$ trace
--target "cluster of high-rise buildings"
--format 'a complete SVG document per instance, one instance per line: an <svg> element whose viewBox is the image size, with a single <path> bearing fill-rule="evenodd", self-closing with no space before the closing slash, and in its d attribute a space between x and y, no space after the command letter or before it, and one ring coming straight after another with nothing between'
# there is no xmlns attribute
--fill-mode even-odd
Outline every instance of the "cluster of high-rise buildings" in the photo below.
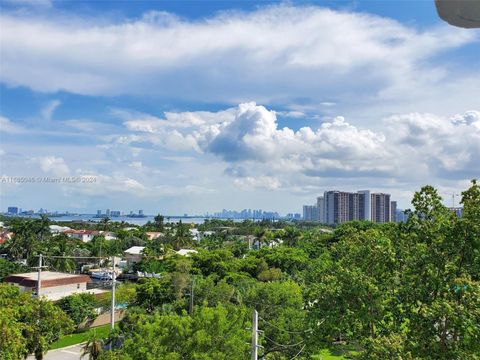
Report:
<svg viewBox="0 0 480 360"><path fill-rule="evenodd" d="M240 211L230 210L223 209L221 212L216 212L212 214L206 214L206 217L218 218L229 219L278 219L281 217L278 212L258 210L244 209Z"/></svg>
<svg viewBox="0 0 480 360"><path fill-rule="evenodd" d="M97 212L95 216L97 218L118 217L124 216L131 217L145 217L143 210L138 210L138 214L132 211L131 210L129 214L124 214L122 211L114 210L107 209L103 214L101 210L97 210Z"/></svg>
<svg viewBox="0 0 480 360"><path fill-rule="evenodd" d="M307 221L315 221L327 224L339 224L350 221L357 220L367 220L379 223L383 223L392 221L396 222L397 205L396 201L391 201L391 195L384 193L372 193L368 190L363 190L355 192L335 191L325 191L323 196L317 198L316 205L303 205L303 219Z"/></svg>

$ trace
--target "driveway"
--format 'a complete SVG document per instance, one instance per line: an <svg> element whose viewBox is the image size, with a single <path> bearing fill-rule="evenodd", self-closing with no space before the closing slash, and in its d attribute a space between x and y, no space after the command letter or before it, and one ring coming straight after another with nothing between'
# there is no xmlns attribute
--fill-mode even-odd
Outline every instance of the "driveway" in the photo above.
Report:
<svg viewBox="0 0 480 360"><path fill-rule="evenodd" d="M44 360L77 360L81 359L81 356L83 344L79 344L59 349L53 350L48 351L44 356ZM34 360L35 358L34 356L30 356L26 359L30 360ZM87 355L84 359L88 359Z"/></svg>

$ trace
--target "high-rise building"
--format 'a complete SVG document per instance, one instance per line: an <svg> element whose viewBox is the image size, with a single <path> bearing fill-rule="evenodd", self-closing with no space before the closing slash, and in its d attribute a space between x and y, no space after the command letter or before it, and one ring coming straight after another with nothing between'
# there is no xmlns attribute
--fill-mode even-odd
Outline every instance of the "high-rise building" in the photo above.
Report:
<svg viewBox="0 0 480 360"><path fill-rule="evenodd" d="M7 213L10 215L16 215L20 212L19 211L18 207L8 207L7 209Z"/></svg>
<svg viewBox="0 0 480 360"><path fill-rule="evenodd" d="M369 190L361 190L357 192L360 196L359 200L360 204L360 208L363 209L363 216L360 217L361 220L371 220L371 195Z"/></svg>
<svg viewBox="0 0 480 360"><path fill-rule="evenodd" d="M303 208L303 220L308 221L318 221L318 209L316 205L304 205Z"/></svg>
<svg viewBox="0 0 480 360"><path fill-rule="evenodd" d="M325 198L322 196L318 197L317 198L317 206L318 216L318 220L320 223L324 223L326 222L325 217Z"/></svg>
<svg viewBox="0 0 480 360"><path fill-rule="evenodd" d="M390 221L395 222L397 222L397 202L395 201L391 201L390 206Z"/></svg>
<svg viewBox="0 0 480 360"><path fill-rule="evenodd" d="M390 194L380 193L371 193L371 221L378 223L383 223L391 221L390 198Z"/></svg>
<svg viewBox="0 0 480 360"><path fill-rule="evenodd" d="M102 214L101 210L97 210L97 216L100 216Z"/></svg>
<svg viewBox="0 0 480 360"><path fill-rule="evenodd" d="M331 224L338 224L346 222L351 220L350 217L351 214L350 209L350 200L354 201L350 197L351 193L338 191L328 191L324 193L325 209L325 215L326 223Z"/></svg>
<svg viewBox="0 0 480 360"><path fill-rule="evenodd" d="M367 220L381 223L391 221L392 217L391 213L390 195L381 193L377 194L373 194L368 190L363 190L356 192L330 191L325 192L323 198L323 210L324 222L330 224L340 224L348 221L359 220ZM317 198L317 204L319 204L319 198ZM395 207L396 210L396 202Z"/></svg>

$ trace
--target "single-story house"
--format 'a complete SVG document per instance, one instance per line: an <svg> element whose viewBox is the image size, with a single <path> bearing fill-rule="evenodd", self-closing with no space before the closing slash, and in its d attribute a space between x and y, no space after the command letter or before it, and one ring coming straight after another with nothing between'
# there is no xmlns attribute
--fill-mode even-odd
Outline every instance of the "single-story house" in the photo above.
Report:
<svg viewBox="0 0 480 360"><path fill-rule="evenodd" d="M99 235L99 231L91 230L68 230L64 232L69 237L81 240L83 242L89 242L93 240L94 236Z"/></svg>
<svg viewBox="0 0 480 360"><path fill-rule="evenodd" d="M143 250L146 248L142 246L134 246L124 251L125 258L127 262L128 265L130 265L141 261L143 256Z"/></svg>
<svg viewBox="0 0 480 360"><path fill-rule="evenodd" d="M191 249L181 249L175 252L175 253L182 256L186 256L188 257L192 255L193 254L198 253L198 251Z"/></svg>
<svg viewBox="0 0 480 360"><path fill-rule="evenodd" d="M91 280L88 275L72 274L49 271L42 271L40 275L40 296L44 296L49 300L55 301L67 296L77 293L88 292L87 285ZM8 276L4 280L4 282L12 284L20 288L21 291L31 291L35 293L37 292L38 280L38 272L15 274Z"/></svg>
<svg viewBox="0 0 480 360"><path fill-rule="evenodd" d="M70 227L64 226L54 225L50 225L49 227L50 231L52 234L56 234L63 233L67 231L72 230Z"/></svg>
<svg viewBox="0 0 480 360"><path fill-rule="evenodd" d="M108 240L113 240L117 239L116 234L112 232L108 231L101 231L100 230L99 235L104 236L105 239Z"/></svg>
<svg viewBox="0 0 480 360"><path fill-rule="evenodd" d="M64 233L69 237L81 240L83 242L88 242L92 241L95 236L103 236L107 240L112 240L116 239L116 235L112 232L107 231L87 230L83 229L81 230L77 230L71 229L63 232Z"/></svg>
<svg viewBox="0 0 480 360"><path fill-rule="evenodd" d="M162 232L147 232L145 233L149 240L151 240L155 239L164 235Z"/></svg>
<svg viewBox="0 0 480 360"><path fill-rule="evenodd" d="M213 232L215 231L198 231L200 230L193 228L195 229L190 229L190 233L194 240L199 241L201 241L205 236L209 236L215 233Z"/></svg>
<svg viewBox="0 0 480 360"><path fill-rule="evenodd" d="M8 230L7 229L4 229L0 230L0 244L3 244L12 238L14 234Z"/></svg>

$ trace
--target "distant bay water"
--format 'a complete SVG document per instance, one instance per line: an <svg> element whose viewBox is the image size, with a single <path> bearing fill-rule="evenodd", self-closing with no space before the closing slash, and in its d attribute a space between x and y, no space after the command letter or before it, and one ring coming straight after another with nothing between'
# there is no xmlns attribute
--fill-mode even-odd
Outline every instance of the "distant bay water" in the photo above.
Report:
<svg viewBox="0 0 480 360"><path fill-rule="evenodd" d="M102 217L96 217L96 214L82 214L72 215L59 215L49 216L50 221L61 222L81 221L85 222L98 222L102 221ZM127 216L109 217L110 221L115 222L121 222L123 221L135 225L144 225L149 221L153 222L155 216L151 215L147 215L144 217L131 217ZM199 224L203 223L206 218L204 217L189 217L165 216L165 222L177 222L181 220L184 223L188 223ZM21 217L26 218L39 218L40 215L35 214L33 215L21 215Z"/></svg>

